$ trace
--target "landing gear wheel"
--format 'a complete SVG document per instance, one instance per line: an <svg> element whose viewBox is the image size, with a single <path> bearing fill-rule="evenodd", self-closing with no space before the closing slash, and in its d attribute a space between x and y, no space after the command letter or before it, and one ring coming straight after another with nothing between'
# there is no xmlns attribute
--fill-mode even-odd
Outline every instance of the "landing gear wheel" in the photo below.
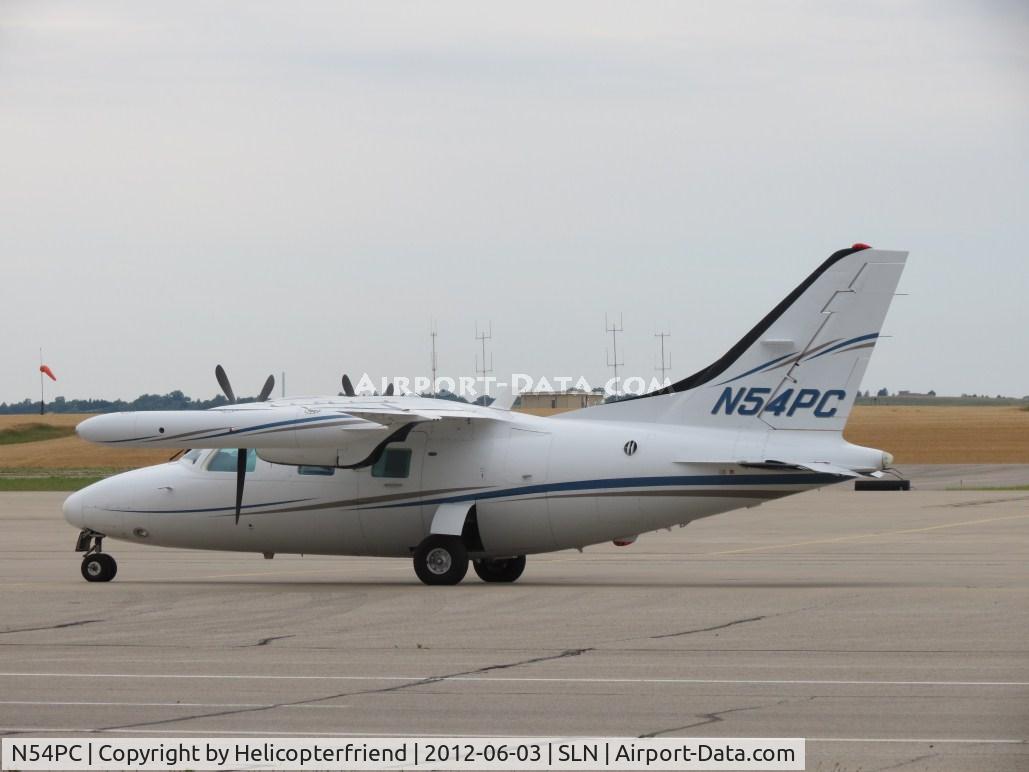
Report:
<svg viewBox="0 0 1029 772"><path fill-rule="evenodd" d="M107 582L113 579L117 572L117 564L115 560L111 555L104 553L95 553L85 556L81 565L81 571L83 578L90 582Z"/></svg>
<svg viewBox="0 0 1029 772"><path fill-rule="evenodd" d="M415 571L419 579L427 585L454 585L460 582L466 574L469 562L466 549L458 536L430 535L415 550L413 558Z"/></svg>
<svg viewBox="0 0 1029 772"><path fill-rule="evenodd" d="M526 556L519 556L505 559L490 559L474 560L473 566L475 572L484 582L503 582L510 583L516 581L523 573L526 563Z"/></svg>

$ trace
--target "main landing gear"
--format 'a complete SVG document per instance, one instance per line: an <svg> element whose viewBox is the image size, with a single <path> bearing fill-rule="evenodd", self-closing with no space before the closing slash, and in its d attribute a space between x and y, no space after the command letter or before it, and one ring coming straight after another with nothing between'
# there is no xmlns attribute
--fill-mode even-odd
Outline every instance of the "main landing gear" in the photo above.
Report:
<svg viewBox="0 0 1029 772"><path fill-rule="evenodd" d="M435 534L429 536L420 543L413 554L414 568L419 580L428 585L454 585L460 582L466 574L469 562L467 551L460 537Z"/></svg>
<svg viewBox="0 0 1029 772"><path fill-rule="evenodd" d="M523 573L526 563L525 555L503 559L483 559L474 561L473 566L475 572L484 582L505 582L510 583L516 581Z"/></svg>
<svg viewBox="0 0 1029 772"><path fill-rule="evenodd" d="M467 549L459 536L433 534L424 539L414 552L413 558L415 571L419 579L427 585L457 585L465 576L470 562ZM513 582L521 576L526 562L525 555L503 559L476 559L473 564L475 572L484 582Z"/></svg>
<svg viewBox="0 0 1029 772"><path fill-rule="evenodd" d="M107 582L113 579L117 573L117 563L112 556L101 551L104 535L85 528L78 536L75 551L80 552L85 552L81 566L81 574L86 581L93 582Z"/></svg>

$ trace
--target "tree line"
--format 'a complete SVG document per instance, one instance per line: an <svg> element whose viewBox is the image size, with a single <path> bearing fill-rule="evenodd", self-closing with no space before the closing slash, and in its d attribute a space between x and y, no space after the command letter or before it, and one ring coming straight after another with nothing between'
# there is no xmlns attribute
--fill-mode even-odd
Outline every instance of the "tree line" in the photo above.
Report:
<svg viewBox="0 0 1029 772"><path fill-rule="evenodd" d="M130 401L119 399L115 400L93 399L66 399L63 395L45 403L45 413L104 413L126 411L185 410L200 410L223 406L229 404L228 400L220 394L208 400L194 399L177 389L166 394L144 394ZM23 401L12 403L0 402L0 414L40 414L40 401L27 398ZM437 398L463 402L468 401L445 390L435 395ZM238 403L254 402L256 396L237 398ZM481 404L484 400L480 397L477 401ZM432 395L422 394L427 397Z"/></svg>

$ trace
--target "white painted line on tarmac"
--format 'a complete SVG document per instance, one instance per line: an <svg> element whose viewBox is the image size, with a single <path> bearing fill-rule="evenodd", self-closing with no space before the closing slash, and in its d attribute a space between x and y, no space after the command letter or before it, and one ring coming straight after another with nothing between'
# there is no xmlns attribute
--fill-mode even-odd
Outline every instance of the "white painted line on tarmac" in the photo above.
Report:
<svg viewBox="0 0 1029 772"><path fill-rule="evenodd" d="M808 737L806 742L840 742L863 743L902 743L935 744L1029 744L1029 739L1003 738L986 739L964 738L848 738L830 737L826 738L814 737Z"/></svg>
<svg viewBox="0 0 1029 772"><path fill-rule="evenodd" d="M254 709L286 708L293 709L337 709L350 708L350 705L342 704L311 705L303 704L298 705L273 703L213 703L191 702L139 702L117 701L53 701L31 700L0 700L0 705L63 707L79 707L83 706L98 707L158 707L181 708L231 708Z"/></svg>
<svg viewBox="0 0 1029 772"><path fill-rule="evenodd" d="M0 677L57 678L96 678L218 680L298 680L411 682L427 681L438 682L449 681L472 682L520 682L606 684L689 684L712 685L716 684L759 685L841 685L908 686L981 687L1029 687L1029 681L957 681L802 679L692 679L660 678L529 677L419 675L406 676L394 675L328 675L216 674L75 673L37 672L0 672Z"/></svg>
<svg viewBox="0 0 1029 772"><path fill-rule="evenodd" d="M160 729L152 728L130 729L99 729L84 727L32 727L0 726L0 732L8 733L21 732L46 733L118 734L169 735L210 735L281 737L289 736L306 737L413 737L412 733L351 732L341 731L328 732L302 731L215 729ZM958 744L988 744L1021 745L1029 744L1029 739L1023 738L873 738L823 737L807 737L807 742L864 743ZM418 733L417 737L438 739L467 738L493 738L499 735L464 733L457 735ZM515 739L529 735L504 734L503 737ZM570 736L560 735L565 738Z"/></svg>
<svg viewBox="0 0 1029 772"><path fill-rule="evenodd" d="M1019 514L973 520L961 521L917 528L856 534L824 539L819 539L783 544L776 544L711 552L695 553L702 556L720 556L783 549L807 546L839 543L865 539L871 539L899 535L905 535L966 526L1028 518L1029 514ZM688 558L692 556L687 553L684 557Z"/></svg>

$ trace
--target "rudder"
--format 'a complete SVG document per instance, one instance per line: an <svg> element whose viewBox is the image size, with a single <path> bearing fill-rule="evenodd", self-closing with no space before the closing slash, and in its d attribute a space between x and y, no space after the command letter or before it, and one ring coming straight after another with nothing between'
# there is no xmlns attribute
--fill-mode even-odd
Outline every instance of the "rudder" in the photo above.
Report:
<svg viewBox="0 0 1029 772"><path fill-rule="evenodd" d="M853 404L905 264L907 252L877 250L858 244L833 254L725 354L710 366L664 389L624 401L576 412L582 418L654 421L704 426L739 427L842 431Z"/></svg>

